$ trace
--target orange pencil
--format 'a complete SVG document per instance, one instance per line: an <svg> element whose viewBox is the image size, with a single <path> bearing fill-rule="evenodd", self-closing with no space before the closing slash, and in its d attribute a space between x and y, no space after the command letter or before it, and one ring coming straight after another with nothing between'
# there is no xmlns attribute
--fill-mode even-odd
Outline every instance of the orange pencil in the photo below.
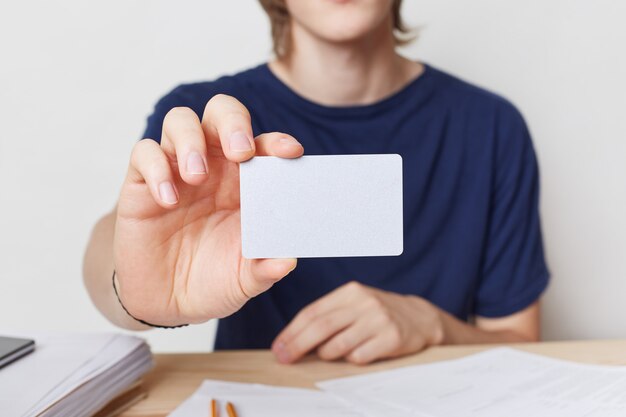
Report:
<svg viewBox="0 0 626 417"><path fill-rule="evenodd" d="M228 417L237 417L237 413L236 412L233 404L229 402L228 402L226 406L227 414L228 412Z"/></svg>
<svg viewBox="0 0 626 417"><path fill-rule="evenodd" d="M214 399L212 399L211 402L211 417L218 417L217 405L217 401Z"/></svg>

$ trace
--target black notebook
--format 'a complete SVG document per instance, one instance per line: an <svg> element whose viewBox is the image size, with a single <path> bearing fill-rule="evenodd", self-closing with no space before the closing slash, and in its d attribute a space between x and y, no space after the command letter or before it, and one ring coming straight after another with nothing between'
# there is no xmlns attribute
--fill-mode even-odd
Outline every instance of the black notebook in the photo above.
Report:
<svg viewBox="0 0 626 417"><path fill-rule="evenodd" d="M22 357L33 351L35 347L35 344L33 340L0 336L0 368L1 368Z"/></svg>

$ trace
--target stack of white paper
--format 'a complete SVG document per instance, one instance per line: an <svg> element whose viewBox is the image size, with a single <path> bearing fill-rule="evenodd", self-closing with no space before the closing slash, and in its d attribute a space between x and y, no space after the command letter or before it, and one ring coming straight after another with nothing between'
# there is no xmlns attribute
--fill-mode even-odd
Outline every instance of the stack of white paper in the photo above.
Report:
<svg viewBox="0 0 626 417"><path fill-rule="evenodd" d="M143 340L132 336L113 334L83 335L71 334L21 334L2 332L4 334L34 339L36 343L35 352L0 370L0 408L2 416L60 416L67 417L92 415L129 387L152 367L152 357L149 348Z"/></svg>

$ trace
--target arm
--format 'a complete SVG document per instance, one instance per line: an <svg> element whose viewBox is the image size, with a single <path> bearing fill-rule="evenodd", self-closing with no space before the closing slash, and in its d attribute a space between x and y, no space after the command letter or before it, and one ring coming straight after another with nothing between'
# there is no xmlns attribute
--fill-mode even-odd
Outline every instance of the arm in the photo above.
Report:
<svg viewBox="0 0 626 417"><path fill-rule="evenodd" d="M441 319L445 337L441 343L446 344L466 344L489 343L508 343L537 342L540 338L540 305L537 301L530 306L512 315L499 318L491 318L477 317L474 325L463 322L445 312L440 310Z"/></svg>

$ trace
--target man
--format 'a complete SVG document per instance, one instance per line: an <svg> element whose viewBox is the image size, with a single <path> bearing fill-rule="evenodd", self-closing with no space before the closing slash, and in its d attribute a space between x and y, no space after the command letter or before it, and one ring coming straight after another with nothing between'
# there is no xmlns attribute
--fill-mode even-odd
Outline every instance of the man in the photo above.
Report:
<svg viewBox="0 0 626 417"><path fill-rule="evenodd" d="M427 346L442 344L534 341L539 337L539 298L548 282L538 215L538 172L533 147L522 117L509 102L424 64L407 60L395 51L404 34L399 0L262 0L262 4L270 17L276 58L268 64L213 81L179 86L157 103L144 137L135 147L116 210L96 224L85 258L85 283L96 306L113 322L125 328L174 327L221 317L215 348L272 348L280 362L292 363L311 351L328 360L341 358L360 364L419 351ZM404 158L405 251L400 257L316 259L283 259L249 260L241 256L238 185L238 163L260 154L295 159L306 151L310 154L397 153Z"/></svg>

